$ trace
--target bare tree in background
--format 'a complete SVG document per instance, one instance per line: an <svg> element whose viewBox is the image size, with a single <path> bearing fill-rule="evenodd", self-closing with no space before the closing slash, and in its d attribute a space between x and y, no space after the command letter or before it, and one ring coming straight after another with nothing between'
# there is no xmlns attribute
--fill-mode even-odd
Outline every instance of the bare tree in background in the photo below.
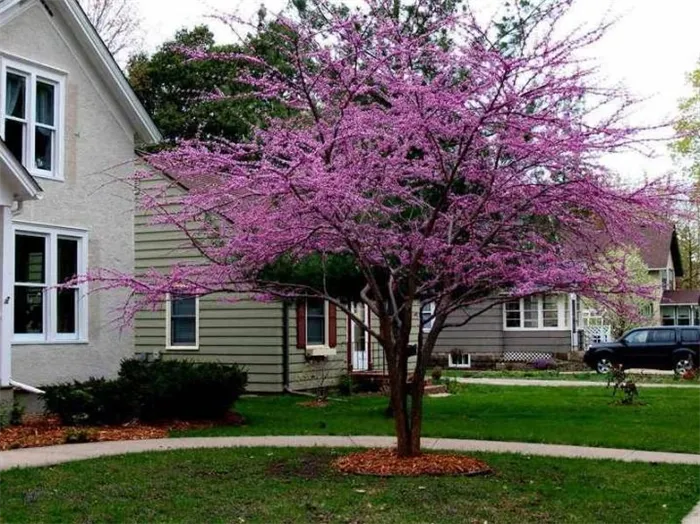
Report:
<svg viewBox="0 0 700 524"><path fill-rule="evenodd" d="M124 54L131 54L139 49L142 43L141 22L139 16L139 12L134 0L79 0L88 17L113 55L119 60L126 58Z"/></svg>

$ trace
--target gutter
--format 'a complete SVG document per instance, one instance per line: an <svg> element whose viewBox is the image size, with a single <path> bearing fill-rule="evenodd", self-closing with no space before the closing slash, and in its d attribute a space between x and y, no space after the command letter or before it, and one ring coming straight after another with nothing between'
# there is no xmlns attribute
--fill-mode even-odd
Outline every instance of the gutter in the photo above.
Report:
<svg viewBox="0 0 700 524"><path fill-rule="evenodd" d="M290 371L289 338L289 303L286 301L282 301L282 313L283 317L282 328L282 357L283 379L283 389L286 393L290 388Z"/></svg>

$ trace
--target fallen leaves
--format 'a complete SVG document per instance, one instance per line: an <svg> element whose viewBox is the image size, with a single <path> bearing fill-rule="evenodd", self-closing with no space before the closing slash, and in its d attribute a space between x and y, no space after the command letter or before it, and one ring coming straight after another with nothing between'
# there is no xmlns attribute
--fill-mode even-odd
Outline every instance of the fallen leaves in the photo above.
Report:
<svg viewBox="0 0 700 524"><path fill-rule="evenodd" d="M399 457L396 450L382 449L373 449L350 454L335 460L331 465L337 470L344 473L380 476L384 477L393 476L416 476L429 475L433 476L452 475L465 475L469 476L490 473L491 469L483 462L463 455L428 453L412 457Z"/></svg>

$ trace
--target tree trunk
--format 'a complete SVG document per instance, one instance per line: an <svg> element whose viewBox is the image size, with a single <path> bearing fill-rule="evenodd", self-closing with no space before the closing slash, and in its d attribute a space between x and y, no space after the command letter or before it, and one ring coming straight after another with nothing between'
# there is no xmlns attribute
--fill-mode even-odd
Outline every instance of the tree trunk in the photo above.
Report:
<svg viewBox="0 0 700 524"><path fill-rule="evenodd" d="M396 348L395 359L388 364L390 387L390 401L393 411L397 444L397 452L400 457L409 457L419 455L421 447L422 410L422 398L424 386L423 373L416 374L409 388L408 379L408 363L407 348Z"/></svg>

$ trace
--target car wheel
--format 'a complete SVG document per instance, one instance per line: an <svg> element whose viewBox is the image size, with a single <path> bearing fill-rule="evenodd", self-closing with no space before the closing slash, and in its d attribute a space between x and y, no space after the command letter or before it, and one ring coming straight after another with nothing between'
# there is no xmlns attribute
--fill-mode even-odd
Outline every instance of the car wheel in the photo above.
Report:
<svg viewBox="0 0 700 524"><path fill-rule="evenodd" d="M607 374L612 370L614 365L614 361L610 357L606 356L601 356L597 358L595 366L597 373L602 374Z"/></svg>
<svg viewBox="0 0 700 524"><path fill-rule="evenodd" d="M677 375L681 375L690 370L694 369L694 364L692 355L682 355L684 356L677 357L674 362L674 371Z"/></svg>

